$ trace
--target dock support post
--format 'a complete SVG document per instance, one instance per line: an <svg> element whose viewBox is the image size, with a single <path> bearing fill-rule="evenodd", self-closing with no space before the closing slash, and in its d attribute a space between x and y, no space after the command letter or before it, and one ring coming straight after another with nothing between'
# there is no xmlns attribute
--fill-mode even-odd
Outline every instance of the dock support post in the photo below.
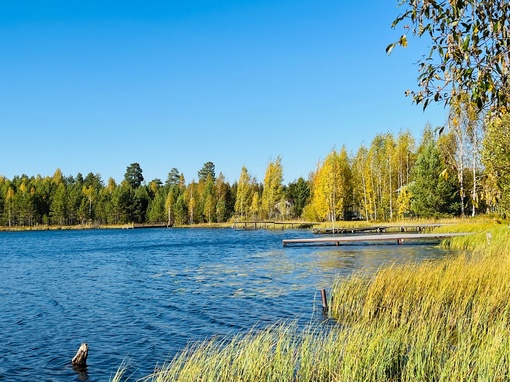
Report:
<svg viewBox="0 0 510 382"><path fill-rule="evenodd" d="M323 289L321 291L322 304L323 312L328 312L329 310L326 291L327 290Z"/></svg>

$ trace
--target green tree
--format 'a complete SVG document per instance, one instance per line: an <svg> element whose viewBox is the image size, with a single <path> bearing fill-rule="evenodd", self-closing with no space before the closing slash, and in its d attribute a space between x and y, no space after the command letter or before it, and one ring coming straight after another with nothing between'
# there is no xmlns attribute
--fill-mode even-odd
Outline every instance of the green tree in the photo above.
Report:
<svg viewBox="0 0 510 382"><path fill-rule="evenodd" d="M163 185L162 181L158 178L156 178L149 182L148 187L148 191L151 199L153 199L156 195L159 190Z"/></svg>
<svg viewBox="0 0 510 382"><path fill-rule="evenodd" d="M404 7L404 12L395 19L393 26L404 25L405 33L410 32L413 36L427 39L431 48L429 53L424 55L418 62L419 73L418 82L420 89L416 91L408 91L416 103L423 104L424 109L432 101L438 101L450 105L454 100L459 101L464 94L469 94L472 101L480 110L489 107L499 109L508 105L510 84L508 77L510 65L509 36L510 3L505 1L487 0L458 0L454 1L438 0L402 0L399 5ZM398 41L386 47L389 54L396 44L406 47L408 42L407 35L403 34Z"/></svg>
<svg viewBox="0 0 510 382"><path fill-rule="evenodd" d="M175 186L168 191L165 201L164 206L166 214L167 222L168 226L173 226L174 222L174 207L176 199L176 193L178 196L178 188Z"/></svg>
<svg viewBox="0 0 510 382"><path fill-rule="evenodd" d="M199 181L205 181L209 175L211 177L213 181L214 182L216 178L215 171L215 167L214 163L209 161L209 162L204 163L203 167L198 172L198 177Z"/></svg>
<svg viewBox="0 0 510 382"><path fill-rule="evenodd" d="M86 220L87 214L85 195L83 193L83 183L84 179L79 172L76 177L69 176L66 181L68 192L68 224L72 225L84 223L84 222Z"/></svg>
<svg viewBox="0 0 510 382"><path fill-rule="evenodd" d="M67 188L65 183L60 182L52 199L50 215L52 224L63 225L67 224L68 212L68 193Z"/></svg>
<svg viewBox="0 0 510 382"><path fill-rule="evenodd" d="M17 219L17 225L27 226L31 226L34 222L35 208L35 203L34 199L35 193L35 188L31 184L30 180L25 178L19 186L15 195L14 202Z"/></svg>
<svg viewBox="0 0 510 382"><path fill-rule="evenodd" d="M6 205L5 201L8 185L9 182L5 176L0 176L0 225L6 225L6 221L5 211Z"/></svg>
<svg viewBox="0 0 510 382"><path fill-rule="evenodd" d="M142 176L143 171L138 163L135 162L127 166L126 172L124 176L125 181L127 181L130 186L135 189L139 187L142 183L144 180L143 174Z"/></svg>
<svg viewBox="0 0 510 382"><path fill-rule="evenodd" d="M180 176L178 169L174 168L172 168L170 172L168 174L167 179L165 182L165 186L167 187L171 187L179 184Z"/></svg>
<svg viewBox="0 0 510 382"><path fill-rule="evenodd" d="M488 125L483 143L482 158L483 164L485 168L485 176L484 189L485 199L491 211L508 214L510 210L510 115L505 115L495 120Z"/></svg>
<svg viewBox="0 0 510 382"><path fill-rule="evenodd" d="M166 201L167 195L164 190L161 188L157 190L157 191L153 199L149 203L147 211L147 220L152 223L165 221L167 217L165 205Z"/></svg>
<svg viewBox="0 0 510 382"><path fill-rule="evenodd" d="M302 177L300 177L296 181L289 183L285 191L286 198L293 204L293 208L294 216L301 217L303 210L309 201L310 195L310 187L308 182Z"/></svg>
<svg viewBox="0 0 510 382"><path fill-rule="evenodd" d="M220 171L220 173L216 180L214 185L215 189L216 199L216 209L215 214L218 222L225 222L232 215L233 209L229 206L232 204L231 199L231 190L229 185L226 181L224 176Z"/></svg>
<svg viewBox="0 0 510 382"><path fill-rule="evenodd" d="M118 223L118 219L116 213L113 202L113 195L117 187L117 185L114 179L110 177L107 182L107 185L99 190L98 191L98 198L96 202L95 217L96 221L103 224L114 224Z"/></svg>
<svg viewBox="0 0 510 382"><path fill-rule="evenodd" d="M451 178L444 171L445 165L441 158L440 152L434 139L427 139L422 144L423 147L418 157L412 174L414 181L410 184L409 191L412 195L411 206L411 211L417 216L426 218L457 214L460 212L459 201L455 199L456 184L450 180Z"/></svg>
<svg viewBox="0 0 510 382"><path fill-rule="evenodd" d="M87 186L83 185L82 192L86 199L88 206L88 219L92 219L93 218L92 211L92 204L93 202L96 198L96 191L92 185Z"/></svg>
<svg viewBox="0 0 510 382"><path fill-rule="evenodd" d="M10 228L13 224L13 217L14 199L15 193L14 189L12 185L8 185L6 193L5 201L8 218L8 225Z"/></svg>
<svg viewBox="0 0 510 382"><path fill-rule="evenodd" d="M144 186L142 187L138 187L135 191L134 195L133 218L132 218L134 222L142 223L146 223L146 217L148 207L151 200L148 187Z"/></svg>
<svg viewBox="0 0 510 382"><path fill-rule="evenodd" d="M216 197L214 184L215 180L210 172L205 179L200 181L199 183L202 184L203 191L201 197L205 219L208 223L212 223L215 219L216 205Z"/></svg>
<svg viewBox="0 0 510 382"><path fill-rule="evenodd" d="M135 192L131 185L125 180L114 189L111 197L110 218L110 222L117 224L129 223L135 221L135 213L137 206L135 199Z"/></svg>
<svg viewBox="0 0 510 382"><path fill-rule="evenodd" d="M91 186L95 189L96 192L99 192L101 188L105 187L104 186L103 182L99 173L94 174L90 172L87 175L83 181L84 186L88 187Z"/></svg>
<svg viewBox="0 0 510 382"><path fill-rule="evenodd" d="M188 224L189 220L188 219L188 208L185 197L184 192L183 194L179 194L179 195L175 203L174 211L175 219L175 224Z"/></svg>
<svg viewBox="0 0 510 382"><path fill-rule="evenodd" d="M50 177L40 178L39 176L36 180L36 205L37 213L39 217L39 222L43 224L50 224L51 206L51 202L53 197L53 193L54 185Z"/></svg>

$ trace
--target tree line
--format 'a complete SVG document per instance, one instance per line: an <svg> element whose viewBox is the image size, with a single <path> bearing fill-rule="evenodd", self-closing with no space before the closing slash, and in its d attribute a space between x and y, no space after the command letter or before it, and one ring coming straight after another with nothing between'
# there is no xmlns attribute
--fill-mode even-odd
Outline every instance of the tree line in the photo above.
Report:
<svg viewBox="0 0 510 382"><path fill-rule="evenodd" d="M146 183L139 163L129 164L123 181L118 185L111 177L105 184L100 174L65 176L58 169L52 177L22 175L9 179L0 176L0 225L27 226L43 224L68 225L88 223L99 224L116 224L130 222L166 222L170 225L228 221L234 219L254 219L299 218L322 221L342 219L385 220L409 217L465 216L480 213L507 214L510 208L510 120L508 113L510 97L510 72L509 35L510 3L493 1L420 1L404 0L398 3L403 11L393 22L393 27L402 27L404 32L398 40L387 47L388 55L396 45L404 47L409 43L407 35L428 40L431 49L418 60L418 89L405 92L425 109L431 102L440 102L449 108L448 122L437 132L426 126L417 144L409 132L378 134L367 147L363 145L353 154L348 154L345 148L331 151L309 176L284 185L282 163L279 157L268 165L263 182L259 182L243 166L238 180L230 185L221 173L216 177L214 164L208 161L198 173L198 181L186 182L183 174L173 167L164 183L159 178Z"/></svg>
<svg viewBox="0 0 510 382"><path fill-rule="evenodd" d="M420 217L464 216L485 213L507 214L510 206L510 116L505 115L488 123L475 110L468 99L451 107L447 131L440 134L426 125L418 143L409 131L375 135L369 146L361 145L355 153L349 154L345 147L332 150L305 179L301 177L287 184L283 184L283 168L281 156L268 164L263 181L259 182L243 165L238 181L230 184L221 172L218 176L213 162L207 162L197 173L197 179L187 183L184 174L172 167L164 182L159 179L145 181L140 163L133 163L127 166L124 178L120 184L110 177L105 183L100 174L65 176L58 168L51 177L21 175L10 179L0 176L0 225L11 226L146 223L164 222L169 225L225 222L235 220L276 220L300 218L310 221L329 221L359 219L370 221Z"/></svg>

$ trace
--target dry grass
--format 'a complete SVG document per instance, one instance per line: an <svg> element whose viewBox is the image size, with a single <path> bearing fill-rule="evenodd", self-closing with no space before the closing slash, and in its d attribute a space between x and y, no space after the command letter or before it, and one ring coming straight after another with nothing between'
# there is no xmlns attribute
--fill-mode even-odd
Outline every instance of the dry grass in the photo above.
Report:
<svg viewBox="0 0 510 382"><path fill-rule="evenodd" d="M442 260L382 268L370 277L360 273L345 279L338 279L332 289L331 313L339 325L298 329L294 323L285 323L257 332L253 332L222 340L213 340L192 346L144 380L149 381L451 381L505 381L510 379L510 231L507 226L490 222L468 222L449 228L449 232L469 231L482 233L452 239L448 244L453 248L468 248L472 252Z"/></svg>

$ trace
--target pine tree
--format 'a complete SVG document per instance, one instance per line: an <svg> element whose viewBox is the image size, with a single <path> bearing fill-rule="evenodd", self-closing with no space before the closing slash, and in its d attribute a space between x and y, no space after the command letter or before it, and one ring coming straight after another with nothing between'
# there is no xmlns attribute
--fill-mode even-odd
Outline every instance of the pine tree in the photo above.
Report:
<svg viewBox="0 0 510 382"><path fill-rule="evenodd" d="M445 176L444 167L435 139L426 139L422 144L422 148L413 169L413 182L410 186L410 191L412 195L411 206L411 210L416 216L426 218L457 214L459 211L460 203L455 198L455 192L456 186L449 176Z"/></svg>
<svg viewBox="0 0 510 382"><path fill-rule="evenodd" d="M125 181L127 181L130 186L135 189L139 187L142 183L144 180L143 174L142 176L143 171L138 163L135 162L127 166L126 172L124 176Z"/></svg>

